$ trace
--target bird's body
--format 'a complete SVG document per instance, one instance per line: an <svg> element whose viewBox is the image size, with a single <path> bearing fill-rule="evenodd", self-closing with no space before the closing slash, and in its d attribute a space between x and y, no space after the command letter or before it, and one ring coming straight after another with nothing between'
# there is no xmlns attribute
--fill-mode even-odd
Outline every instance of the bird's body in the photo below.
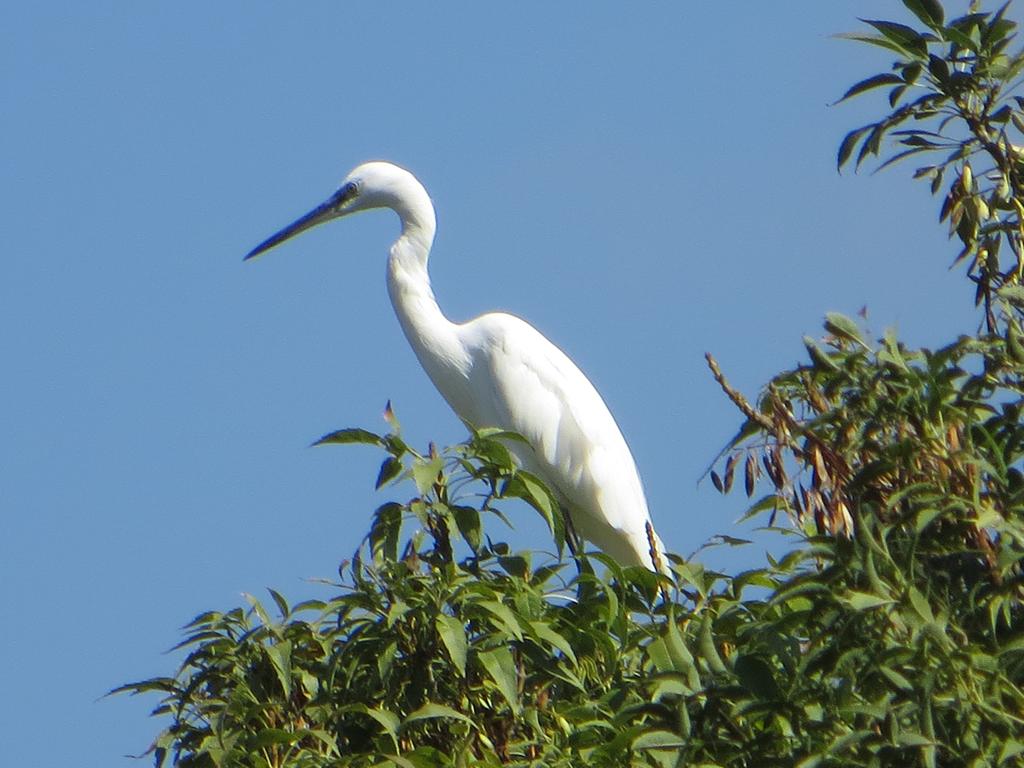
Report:
<svg viewBox="0 0 1024 768"><path fill-rule="evenodd" d="M510 441L508 446L522 466L545 481L566 509L577 532L621 564L654 567L651 552L652 537L660 557L664 551L652 527L643 489L632 455L607 406L589 380L565 354L525 321L506 313L489 313L464 323L453 323L444 316L433 294L426 266L435 231L434 208L425 190L410 172L388 163L374 162L357 167L329 201L258 246L246 258L252 257L321 222L366 208L389 207L399 215L403 230L390 249L387 273L388 291L400 324L422 367L457 415L471 427L496 427L520 434L526 442Z"/></svg>

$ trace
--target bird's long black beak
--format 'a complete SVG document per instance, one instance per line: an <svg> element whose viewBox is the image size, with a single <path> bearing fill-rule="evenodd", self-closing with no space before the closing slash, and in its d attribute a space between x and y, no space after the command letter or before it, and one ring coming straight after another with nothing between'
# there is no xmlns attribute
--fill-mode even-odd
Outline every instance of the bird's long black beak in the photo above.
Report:
<svg viewBox="0 0 1024 768"><path fill-rule="evenodd" d="M347 183L325 202L268 238L250 251L242 260L248 260L255 257L310 228L341 215L343 206L356 195L356 186Z"/></svg>
<svg viewBox="0 0 1024 768"><path fill-rule="evenodd" d="M328 220L335 211L333 199L324 203L287 226L268 238L253 249L243 259L248 260L257 256L302 232Z"/></svg>

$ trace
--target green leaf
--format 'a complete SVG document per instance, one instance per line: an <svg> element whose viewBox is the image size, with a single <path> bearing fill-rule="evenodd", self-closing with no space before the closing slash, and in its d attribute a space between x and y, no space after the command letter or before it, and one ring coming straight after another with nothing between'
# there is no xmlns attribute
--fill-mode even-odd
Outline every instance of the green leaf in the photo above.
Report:
<svg viewBox="0 0 1024 768"><path fill-rule="evenodd" d="M857 142L864 133L873 128L873 125L868 125L850 131L844 138L841 143L838 151L837 160L837 170L841 170L849 159L855 147ZM845 95L840 101L848 97Z"/></svg>
<svg viewBox="0 0 1024 768"><path fill-rule="evenodd" d="M269 616L259 600L254 596L244 592L243 595L252 608L262 624L269 627L272 623Z"/></svg>
<svg viewBox="0 0 1024 768"><path fill-rule="evenodd" d="M1024 286L1009 283L1000 287L997 292L997 295L1019 308L1024 308Z"/></svg>
<svg viewBox="0 0 1024 768"><path fill-rule="evenodd" d="M883 37L905 53L923 58L927 56L927 44L925 38L912 28L902 24L882 20L860 19L875 28Z"/></svg>
<svg viewBox="0 0 1024 768"><path fill-rule="evenodd" d="M375 489L379 489L400 474L403 468L403 463L399 458L392 456L388 456L382 463L377 477L375 483Z"/></svg>
<svg viewBox="0 0 1024 768"><path fill-rule="evenodd" d="M829 353L821 349L815 340L805 335L803 342L810 358L816 368L829 372L837 372L839 368L838 364L834 361Z"/></svg>
<svg viewBox="0 0 1024 768"><path fill-rule="evenodd" d="M837 104L841 103L852 97L872 89L886 85L900 85L904 84L903 78L897 75L890 73L881 73L862 80L850 87L836 103ZM865 129L856 129L861 132ZM842 159L839 164L841 166L843 162Z"/></svg>
<svg viewBox="0 0 1024 768"><path fill-rule="evenodd" d="M934 55L929 55L928 68L930 74L940 83L945 83L949 81L950 77L950 73L948 63L943 59Z"/></svg>
<svg viewBox="0 0 1024 768"><path fill-rule="evenodd" d="M382 679L387 679L394 664L397 653L397 641L392 641L381 650L377 658L377 666L378 676Z"/></svg>
<svg viewBox="0 0 1024 768"><path fill-rule="evenodd" d="M507 555L498 555L497 561L506 573L518 579L528 579L530 572L530 566L529 553L525 555L521 554Z"/></svg>
<svg viewBox="0 0 1024 768"><path fill-rule="evenodd" d="M665 634L651 641L646 648L649 657L657 670L664 673L679 673L684 676L691 691L701 687L701 679L692 655L686 646L674 620L667 622Z"/></svg>
<svg viewBox="0 0 1024 768"><path fill-rule="evenodd" d="M650 642L646 648L649 657L657 670L662 673L669 673L676 672L675 666L669 652L666 644L663 638L659 637Z"/></svg>
<svg viewBox="0 0 1024 768"><path fill-rule="evenodd" d="M852 40L858 43L866 43L869 45L876 45L900 56L907 56L907 51L902 47L880 35L867 35L862 33L852 32L854 33L845 32L835 36L843 40Z"/></svg>
<svg viewBox="0 0 1024 768"><path fill-rule="evenodd" d="M388 559L394 561L397 557L398 541L401 529L404 509L399 503L389 502L382 505L375 511L369 535L370 548L374 554L382 554Z"/></svg>
<svg viewBox="0 0 1024 768"><path fill-rule="evenodd" d="M494 437L486 437L478 430L471 444L473 453L480 458L506 472L514 470L516 463L509 449L498 438L507 433L501 432L496 432Z"/></svg>
<svg viewBox="0 0 1024 768"><path fill-rule="evenodd" d="M443 459L439 456L429 459L419 459L414 462L412 468L412 475L420 494L427 495L432 491L434 484L438 482L439 477L443 470Z"/></svg>
<svg viewBox="0 0 1024 768"><path fill-rule="evenodd" d="M304 611L316 611L321 613L326 609L327 605L325 601L318 599L307 599L297 603L292 607L292 611L294 614L298 614Z"/></svg>
<svg viewBox="0 0 1024 768"><path fill-rule="evenodd" d="M460 534L474 552L478 554L482 541L482 534L480 512L475 507L463 505L455 505L450 508Z"/></svg>
<svg viewBox="0 0 1024 768"><path fill-rule="evenodd" d="M541 514L548 526L549 530L554 531L554 519L558 513L557 509L546 486L537 478L527 471L517 471L506 490L507 494L522 498L528 502Z"/></svg>
<svg viewBox="0 0 1024 768"><path fill-rule="evenodd" d="M348 444L352 443L363 444L369 444L383 446L385 441L381 436L363 429L357 428L348 428L329 433L323 436L312 444L312 446L317 446L329 444Z"/></svg>
<svg viewBox="0 0 1024 768"><path fill-rule="evenodd" d="M509 607L498 601L494 600L481 600L475 603L493 615L497 619L500 626L515 639L520 640L523 638L523 632L518 620Z"/></svg>
<svg viewBox="0 0 1024 768"><path fill-rule="evenodd" d="M867 350L869 345L867 345L860 334L860 331L856 323L846 316L836 312L830 312L826 314L824 326L827 331L838 337L858 344Z"/></svg>
<svg viewBox="0 0 1024 768"><path fill-rule="evenodd" d="M528 445L528 441L523 436L516 432L495 427L484 427L475 430L474 435L481 438L507 440L511 440Z"/></svg>
<svg viewBox="0 0 1024 768"><path fill-rule="evenodd" d="M183 629L189 629L204 625L208 625L218 621L222 618L223 614L217 611L207 611L198 615L183 627Z"/></svg>
<svg viewBox="0 0 1024 768"><path fill-rule="evenodd" d="M375 768L386 768L386 766L393 765L399 768L422 768L418 763L405 757L393 753L388 755L382 755L384 762L375 764ZM395 745L397 749L397 741Z"/></svg>
<svg viewBox="0 0 1024 768"><path fill-rule="evenodd" d="M273 728L269 728L257 732L253 738L247 741L247 745L251 748L259 749L260 748L275 745L290 745L300 740L304 735L300 732L288 731L281 729Z"/></svg>
<svg viewBox="0 0 1024 768"><path fill-rule="evenodd" d="M759 656L745 654L737 657L734 663L734 670L742 686L760 699L775 700L781 698L781 692L769 664Z"/></svg>
<svg viewBox="0 0 1024 768"><path fill-rule="evenodd" d="M648 677L648 682L652 684L651 693L652 700L657 700L666 695L687 696L694 692L684 675L676 672L656 672Z"/></svg>
<svg viewBox="0 0 1024 768"><path fill-rule="evenodd" d="M872 173L876 173L909 157L920 153L930 151L931 147L925 146L919 146L906 150L902 151L893 155L880 164Z"/></svg>
<svg viewBox="0 0 1024 768"><path fill-rule="evenodd" d="M855 591L851 591L840 598L845 603L856 611L865 611L894 603L894 600L869 593Z"/></svg>
<svg viewBox="0 0 1024 768"><path fill-rule="evenodd" d="M292 645L290 641L285 640L265 647L266 653L272 664L279 681L287 699L291 699L292 693L291 657Z"/></svg>
<svg viewBox="0 0 1024 768"><path fill-rule="evenodd" d="M446 614L438 614L435 620L436 628L448 652L450 658L461 677L465 676L468 645L464 623L457 618Z"/></svg>
<svg viewBox="0 0 1024 768"><path fill-rule="evenodd" d="M977 53L979 48L978 43L967 34L957 27L950 26L945 28L941 31L944 39L959 46L964 49L973 53Z"/></svg>
<svg viewBox="0 0 1024 768"><path fill-rule="evenodd" d="M932 622L936 619L927 600L921 592L912 585L909 588L908 595L911 605L920 618L926 622Z"/></svg>
<svg viewBox="0 0 1024 768"><path fill-rule="evenodd" d="M939 0L903 0L904 5L923 23L934 28L942 25L944 21L944 10Z"/></svg>
<svg viewBox="0 0 1024 768"><path fill-rule="evenodd" d="M695 668L694 659L686 645L675 621L668 621L664 638L668 652L672 660L674 670L684 672Z"/></svg>
<svg viewBox="0 0 1024 768"><path fill-rule="evenodd" d="M679 735L669 731L663 730L652 730L643 732L633 740L631 747L635 750L679 750L687 745L680 740Z"/></svg>
<svg viewBox="0 0 1024 768"><path fill-rule="evenodd" d="M914 529L915 533L920 533L926 529L932 522L942 514L942 510L934 508L926 508L918 512L914 519Z"/></svg>
<svg viewBox="0 0 1024 768"><path fill-rule="evenodd" d="M287 619L291 611L290 611L289 606L285 598L278 592L272 588L268 588L268 591L277 606L279 611L281 614L283 619Z"/></svg>
<svg viewBox="0 0 1024 768"><path fill-rule="evenodd" d="M497 688L511 708L517 715L521 712L522 707L518 697L518 676L515 664L510 650L506 647L500 647L488 651L484 651L478 654L478 658Z"/></svg>
<svg viewBox="0 0 1024 768"><path fill-rule="evenodd" d="M565 541L565 527L562 513L556 501L547 487L539 478L524 470L517 470L505 488L505 495L523 499L542 516L554 538L557 552L560 557Z"/></svg>
<svg viewBox="0 0 1024 768"><path fill-rule="evenodd" d="M883 122L873 125L867 137L863 142L857 156L854 167L858 170L860 166L869 155L878 155L881 141L885 133L891 126Z"/></svg>
<svg viewBox="0 0 1024 768"><path fill-rule="evenodd" d="M886 666L880 666L877 671L898 689L905 692L909 692L914 690L913 684L902 674Z"/></svg>
<svg viewBox="0 0 1024 768"><path fill-rule="evenodd" d="M386 709L374 708L360 708L368 716L372 718L380 724L392 739L397 749L398 735L401 721L398 715Z"/></svg>
<svg viewBox="0 0 1024 768"><path fill-rule="evenodd" d="M159 677L146 680L123 684L110 690L106 695L108 696L120 693L128 693L135 695L145 692L154 691L165 693L178 693L180 689L174 678Z"/></svg>
<svg viewBox="0 0 1024 768"><path fill-rule="evenodd" d="M1009 739L1003 745L998 758L998 764L1001 765L1008 763L1023 753L1024 753L1024 743L1020 742L1015 739Z"/></svg>
<svg viewBox="0 0 1024 768"><path fill-rule="evenodd" d="M929 746L935 744L934 740L930 739L923 735L912 731L902 731L896 738L897 745L901 747L916 747Z"/></svg>
<svg viewBox="0 0 1024 768"><path fill-rule="evenodd" d="M713 673L718 674L723 674L727 672L727 668L722 660L715 643L712 631L712 626L711 617L705 614L700 626L699 645L700 653Z"/></svg>
<svg viewBox="0 0 1024 768"><path fill-rule="evenodd" d="M406 717L402 724L403 729L411 723L426 719L447 718L460 720L476 727L476 722L471 718L445 705L436 703L427 703Z"/></svg>
<svg viewBox="0 0 1024 768"><path fill-rule="evenodd" d="M529 625L531 632L537 639L544 640L553 647L560 651L571 661L574 666L578 663L575 653L571 645L567 639L553 629L549 624L539 621L530 621Z"/></svg>

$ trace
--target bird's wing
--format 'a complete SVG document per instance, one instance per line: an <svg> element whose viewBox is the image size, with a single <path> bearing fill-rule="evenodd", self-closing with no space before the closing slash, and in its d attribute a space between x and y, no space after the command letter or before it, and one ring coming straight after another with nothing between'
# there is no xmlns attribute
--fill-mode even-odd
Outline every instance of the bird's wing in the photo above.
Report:
<svg viewBox="0 0 1024 768"><path fill-rule="evenodd" d="M533 448L533 461L526 457L525 466L540 475L575 510L574 521L581 534L620 561L649 563L646 524L650 519L639 475L628 446L602 398L580 369L561 351L528 323L508 314L488 314L463 326L473 359L469 380L473 404L461 415L476 426L496 426L520 433Z"/></svg>

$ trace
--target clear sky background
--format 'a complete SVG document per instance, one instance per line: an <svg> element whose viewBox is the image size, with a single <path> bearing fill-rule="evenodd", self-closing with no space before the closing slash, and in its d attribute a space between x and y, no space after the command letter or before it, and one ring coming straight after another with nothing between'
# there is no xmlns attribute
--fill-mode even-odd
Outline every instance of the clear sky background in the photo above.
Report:
<svg viewBox="0 0 1024 768"><path fill-rule="evenodd" d="M3 763L14 766L129 766L159 729L146 715L157 699L97 699L119 683L173 672L179 627L202 609L229 609L269 585L296 599L318 593L308 577L329 577L358 544L378 503L412 495L410 489L371 490L381 455L367 447L308 449L323 432L348 425L383 430L382 409L390 398L413 444L458 442L465 432L419 368L386 301L383 264L398 224L390 212L371 213L321 228L249 264L240 260L249 248L329 195L351 167L367 159L391 159L416 173L432 194L440 221L431 267L437 297L453 320L500 308L527 318L574 359L602 392L633 448L659 531L671 550L689 554L715 533L741 534L742 495L722 498L699 475L741 421L704 368L703 352L712 350L733 382L753 397L767 377L802 360L802 334L819 334L823 312L868 310L873 332L891 325L911 344L939 345L976 326L962 274L946 271L955 251L936 222L937 204L904 166L877 176L836 175L833 157L844 132L874 117L879 101L829 107L848 85L889 65L884 53L829 36L860 27L855 16L909 19L900 3L879 0L781 3L162 3L96 2L8 3L0 13L2 258L0 265L0 655L4 661L0 722ZM700 556L738 571L764 562L759 548ZM522 546L543 532L525 518L511 539Z"/></svg>

